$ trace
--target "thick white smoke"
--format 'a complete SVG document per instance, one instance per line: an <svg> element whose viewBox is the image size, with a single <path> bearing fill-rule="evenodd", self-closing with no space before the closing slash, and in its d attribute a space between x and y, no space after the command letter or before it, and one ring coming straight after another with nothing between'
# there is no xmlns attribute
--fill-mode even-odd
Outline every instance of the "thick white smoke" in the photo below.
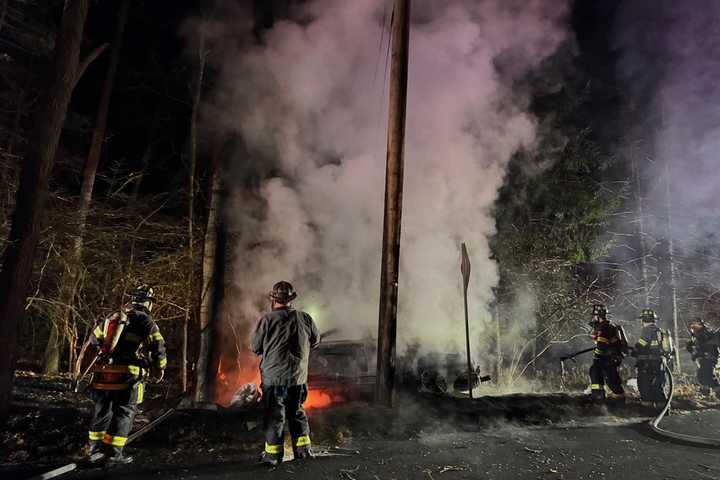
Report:
<svg viewBox="0 0 720 480"><path fill-rule="evenodd" d="M225 310L244 323L255 322L271 285L282 278L291 281L301 294L297 304L311 312L322 329L341 328L346 337L376 333L384 187L387 106L385 65L391 0L317 0L298 3L289 18L279 20L263 35L263 44L227 53L220 64L220 81L215 93L213 126L241 135L247 153L236 159L237 182L230 178L231 200L226 215L233 232L234 274L238 295L225 299ZM531 148L535 140L535 120L523 109L524 95L513 90L513 82L550 55L566 37L567 2L559 0L414 0L410 56L398 340L401 346L417 339L426 350L458 349L464 338L458 244L467 241L473 265L469 301L474 340L482 335L498 274L487 241L495 232L493 208L509 159L520 148Z"/></svg>

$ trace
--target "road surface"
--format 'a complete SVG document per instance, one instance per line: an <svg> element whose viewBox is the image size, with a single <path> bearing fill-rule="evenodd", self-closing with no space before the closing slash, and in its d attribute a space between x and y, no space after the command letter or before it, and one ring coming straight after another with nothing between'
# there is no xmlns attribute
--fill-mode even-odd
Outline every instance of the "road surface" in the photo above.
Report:
<svg viewBox="0 0 720 480"><path fill-rule="evenodd" d="M201 480L262 479L322 480L327 479L364 480L418 479L437 480L476 479L618 480L675 479L720 480L720 450L683 445L652 436L643 419L622 419L608 416L592 418L589 422L575 421L539 426L531 426L502 422L473 431L460 431L451 427L419 432L414 438L386 440L372 439L355 442L351 447L360 450L358 455L323 457L301 463L289 461L276 468L268 468L255 464L251 457L239 462L221 462L209 454L204 464L184 465L135 465L128 469L82 471L64 478L71 479L197 479ZM664 428L685 433L716 437L720 435L720 411L708 410L672 415L663 424Z"/></svg>

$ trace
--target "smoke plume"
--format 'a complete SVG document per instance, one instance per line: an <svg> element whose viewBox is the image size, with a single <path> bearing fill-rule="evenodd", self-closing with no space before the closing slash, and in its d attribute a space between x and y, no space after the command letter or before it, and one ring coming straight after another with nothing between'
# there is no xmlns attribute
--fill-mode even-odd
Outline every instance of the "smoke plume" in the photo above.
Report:
<svg viewBox="0 0 720 480"><path fill-rule="evenodd" d="M672 239L679 262L677 284L682 289L703 283L712 285L717 277L717 240L720 229L717 219L720 203L715 192L720 179L720 171L717 167L717 153L720 148L720 87L717 81L720 70L720 38L717 34L720 24L720 5L710 0L687 2L633 0L625 3L618 13L616 33L616 48L620 52L619 77L629 92L628 98L642 110L636 127L650 146L646 157L640 159L641 179L641 193L644 197L650 249L662 250L664 239ZM699 308L706 309L701 295L684 290L682 296L700 297ZM688 316L697 307L686 305L683 314Z"/></svg>
<svg viewBox="0 0 720 480"><path fill-rule="evenodd" d="M312 313L321 329L340 328L345 338L375 334L377 327L386 143L388 38L392 4L389 0L318 0L293 3L254 46L233 47L233 15L216 28L223 45L219 82L213 93L213 105L205 117L214 129L238 135L245 146L230 164L230 201L225 213L231 234L235 293L225 300L224 310L237 325L251 325L266 306L267 291L280 279L290 280L299 292L298 306ZM498 275L487 240L495 234L494 204L511 156L520 149L531 149L535 142L535 121L526 110L526 96L513 89L514 82L549 56L566 37L567 2L554 0L415 0L412 15L402 235L398 342L401 346L417 340L425 350L459 350L464 338L459 255L460 241L468 242L472 265L469 306L473 339L482 338Z"/></svg>

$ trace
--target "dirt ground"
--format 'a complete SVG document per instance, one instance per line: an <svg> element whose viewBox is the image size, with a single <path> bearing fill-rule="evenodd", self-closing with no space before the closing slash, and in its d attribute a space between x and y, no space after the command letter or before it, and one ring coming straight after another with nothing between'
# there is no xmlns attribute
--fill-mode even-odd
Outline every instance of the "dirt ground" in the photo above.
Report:
<svg viewBox="0 0 720 480"><path fill-rule="evenodd" d="M373 480L406 479L450 480L463 478L512 479L720 479L720 451L679 444L654 436L645 424L654 412L631 399L626 406L593 405L581 394L521 394L483 397L474 401L415 395L401 397L395 409L383 409L359 403L310 411L312 436L320 457L306 462L289 461L271 470L255 463L263 444L259 411L183 409L127 449L137 458L132 466L109 470L81 469L62 477L67 479L122 478L228 479L257 477L266 478ZM19 377L14 413L0 439L0 478L28 478L72 460L85 442L90 403L80 395L66 392L63 379L47 380L31 376ZM715 402L681 395L663 426L668 430L720 438L720 406ZM156 388L138 425L159 414L171 401L168 392Z"/></svg>

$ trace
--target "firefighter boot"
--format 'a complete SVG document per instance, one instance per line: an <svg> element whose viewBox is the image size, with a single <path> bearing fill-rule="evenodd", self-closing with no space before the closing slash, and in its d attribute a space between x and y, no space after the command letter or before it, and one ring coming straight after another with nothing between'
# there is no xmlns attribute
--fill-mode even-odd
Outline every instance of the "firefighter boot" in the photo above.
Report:
<svg viewBox="0 0 720 480"><path fill-rule="evenodd" d="M605 390L603 386L601 386L593 385L590 396L591 400L601 402L601 401L605 401L606 397Z"/></svg>
<svg viewBox="0 0 720 480"><path fill-rule="evenodd" d="M306 446L295 447L293 450L295 460L299 460L315 458L315 455L310 445Z"/></svg>
<svg viewBox="0 0 720 480"><path fill-rule="evenodd" d="M261 463L272 467L277 466L282 463L283 455L282 453L278 454L271 454L267 452L262 452L260 460Z"/></svg>
<svg viewBox="0 0 720 480"><path fill-rule="evenodd" d="M120 465L129 464L133 462L133 457L124 455L122 446L112 446L110 455L107 459L107 463L109 466L116 465Z"/></svg>
<svg viewBox="0 0 720 480"><path fill-rule="evenodd" d="M87 454L84 460L85 463L92 465L100 464L104 461L106 456L104 449L104 444L100 441L91 441L88 446L87 450Z"/></svg>

